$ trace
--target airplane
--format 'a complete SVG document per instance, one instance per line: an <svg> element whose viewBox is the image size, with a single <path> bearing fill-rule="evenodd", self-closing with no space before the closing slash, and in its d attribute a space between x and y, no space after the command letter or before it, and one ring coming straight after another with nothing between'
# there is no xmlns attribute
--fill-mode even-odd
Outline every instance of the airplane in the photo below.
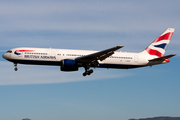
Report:
<svg viewBox="0 0 180 120"><path fill-rule="evenodd" d="M104 50L100 51L80 50L61 49L43 48L32 48L24 47L16 48L9 50L5 53L4 53L2 57L7 60L14 63L14 70L16 71L18 70L17 65L18 64L42 65L49 65L60 66L60 70L65 72L72 71L78 71L79 67L84 67L85 71L83 74L83 76L89 75L93 73L93 70L89 68L106 68L127 69L136 68L140 67L151 66L160 64L169 63L170 62L169 58L170 58L176 55L177 54L173 54L164 56L165 52L166 49L170 41L175 29L173 28L168 28L144 50L143 51L138 53L120 52L114 52L117 50L123 47L124 46L117 46Z"/></svg>

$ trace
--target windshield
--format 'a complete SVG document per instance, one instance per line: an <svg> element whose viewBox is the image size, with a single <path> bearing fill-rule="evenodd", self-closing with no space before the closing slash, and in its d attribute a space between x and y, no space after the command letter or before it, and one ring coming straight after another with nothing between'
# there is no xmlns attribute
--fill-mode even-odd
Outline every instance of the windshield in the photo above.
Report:
<svg viewBox="0 0 180 120"><path fill-rule="evenodd" d="M9 50L5 53L13 53L11 52L13 51Z"/></svg>

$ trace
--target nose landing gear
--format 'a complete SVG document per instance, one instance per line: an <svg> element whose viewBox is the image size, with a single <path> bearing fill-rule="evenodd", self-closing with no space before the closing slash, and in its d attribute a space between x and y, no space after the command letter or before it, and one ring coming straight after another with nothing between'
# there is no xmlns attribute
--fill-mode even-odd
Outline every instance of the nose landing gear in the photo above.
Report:
<svg viewBox="0 0 180 120"><path fill-rule="evenodd" d="M17 63L14 63L14 68L15 66L14 70L17 71L18 69L17 67Z"/></svg>

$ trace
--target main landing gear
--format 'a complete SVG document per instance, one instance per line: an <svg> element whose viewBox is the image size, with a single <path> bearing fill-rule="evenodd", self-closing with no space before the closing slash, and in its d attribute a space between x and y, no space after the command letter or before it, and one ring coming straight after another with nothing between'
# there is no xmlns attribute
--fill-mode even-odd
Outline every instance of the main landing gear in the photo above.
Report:
<svg viewBox="0 0 180 120"><path fill-rule="evenodd" d="M85 73L84 71L83 76L89 75L93 73L93 70L91 68L89 71L89 67L90 66L86 65L84 66L85 70Z"/></svg>
<svg viewBox="0 0 180 120"><path fill-rule="evenodd" d="M14 70L17 71L18 69L17 67L17 63L14 63L14 68L15 66Z"/></svg>
<svg viewBox="0 0 180 120"><path fill-rule="evenodd" d="M83 73L83 76L89 75L93 73L93 72L92 68L91 70L88 70Z"/></svg>

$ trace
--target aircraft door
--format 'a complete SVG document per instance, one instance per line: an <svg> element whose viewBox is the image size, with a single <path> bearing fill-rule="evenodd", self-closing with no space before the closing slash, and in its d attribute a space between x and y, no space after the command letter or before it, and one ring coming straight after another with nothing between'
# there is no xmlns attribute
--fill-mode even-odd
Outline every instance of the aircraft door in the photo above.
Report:
<svg viewBox="0 0 180 120"><path fill-rule="evenodd" d="M134 57L134 61L137 62L139 61L139 58L136 54Z"/></svg>

